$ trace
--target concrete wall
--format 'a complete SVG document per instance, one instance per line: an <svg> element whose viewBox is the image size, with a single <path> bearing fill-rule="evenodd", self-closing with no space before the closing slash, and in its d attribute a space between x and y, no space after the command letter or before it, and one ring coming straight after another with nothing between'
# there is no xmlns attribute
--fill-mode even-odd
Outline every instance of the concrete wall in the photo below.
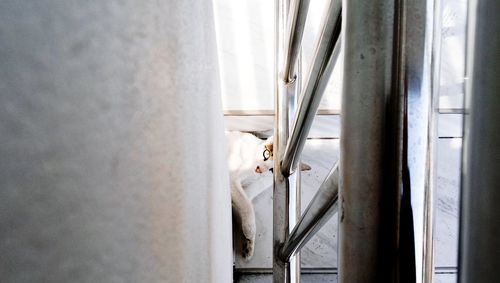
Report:
<svg viewBox="0 0 500 283"><path fill-rule="evenodd" d="M0 3L0 282L231 282L231 221L228 179L225 167L223 129L211 1L47 1L25 1L7 0Z"/></svg>

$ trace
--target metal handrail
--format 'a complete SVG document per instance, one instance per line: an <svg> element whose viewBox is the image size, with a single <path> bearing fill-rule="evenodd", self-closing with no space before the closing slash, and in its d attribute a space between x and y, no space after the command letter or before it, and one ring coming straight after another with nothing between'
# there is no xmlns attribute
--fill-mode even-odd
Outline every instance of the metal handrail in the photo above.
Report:
<svg viewBox="0 0 500 283"><path fill-rule="evenodd" d="M282 169L283 175L288 176L293 173L296 167L314 118L334 67L340 51L341 11L341 0L335 0L330 2L327 13L323 23L323 29L318 41L312 64L309 71L309 75L302 92L300 99L298 111L296 112L291 134L286 147L282 163Z"/></svg>
<svg viewBox="0 0 500 283"><path fill-rule="evenodd" d="M296 0L291 2L288 14L287 31L285 42L285 47L287 51L285 54L283 71L282 77L286 83L294 81L294 74L291 72L294 70L297 60L301 44L302 37L307 16L308 7L309 7L310 0Z"/></svg>

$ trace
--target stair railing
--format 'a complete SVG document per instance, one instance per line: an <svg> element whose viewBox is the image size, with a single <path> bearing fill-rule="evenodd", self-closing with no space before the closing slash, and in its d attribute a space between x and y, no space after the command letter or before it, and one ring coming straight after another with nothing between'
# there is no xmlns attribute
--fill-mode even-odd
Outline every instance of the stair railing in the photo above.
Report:
<svg viewBox="0 0 500 283"><path fill-rule="evenodd" d="M273 201L273 270L274 282L298 282L300 274L300 263L294 260L294 253L302 247L310 238L333 214L337 200L338 178L338 167L335 165L304 213L297 222L296 215L300 215L300 208L298 203L300 196L297 179L301 172L295 172L299 162L299 157L303 149L316 112L340 51L341 9L341 0L334 0L330 2L322 24L322 31L317 42L317 46L309 74L300 95L298 107L295 112L296 101L300 88L297 64L301 40L309 4L309 0L292 1L291 6L287 9L288 4L287 0L278 0L277 7L276 25L277 43L276 69L275 124L275 150L276 154L274 176ZM288 23L286 16L288 10ZM293 120L290 118L295 113Z"/></svg>
<svg viewBox="0 0 500 283"><path fill-rule="evenodd" d="M432 179L433 101L429 85L430 54L426 48L431 40L426 33L432 23L431 1L375 1L353 0L346 1L332 0L328 2L311 67L302 88L300 73L300 45L310 0L276 0L275 110L273 212L273 282L300 282L300 264L296 254L334 213L340 200L338 262L340 282L430 282L432 274L432 201L427 197L432 195ZM335 164L300 219L300 179L299 160L315 115L340 51L340 36L342 23L346 23L343 39L344 57L340 151L339 165ZM415 196L415 188L418 194L426 196L424 208L412 208L411 196ZM414 241L422 241L426 244L415 247ZM419 222L414 224L414 219L423 219Z"/></svg>

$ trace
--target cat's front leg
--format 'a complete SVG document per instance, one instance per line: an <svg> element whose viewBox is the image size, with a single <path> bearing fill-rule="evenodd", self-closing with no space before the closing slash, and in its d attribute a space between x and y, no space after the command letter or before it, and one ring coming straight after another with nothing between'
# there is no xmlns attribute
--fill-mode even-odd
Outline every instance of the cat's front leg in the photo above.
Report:
<svg viewBox="0 0 500 283"><path fill-rule="evenodd" d="M253 206L250 200L246 195L240 183L236 181L232 182L231 189L231 193L233 212L237 221L241 226L244 238L242 251L242 255L245 259L249 259L252 257L254 250L256 229L255 222L255 216Z"/></svg>

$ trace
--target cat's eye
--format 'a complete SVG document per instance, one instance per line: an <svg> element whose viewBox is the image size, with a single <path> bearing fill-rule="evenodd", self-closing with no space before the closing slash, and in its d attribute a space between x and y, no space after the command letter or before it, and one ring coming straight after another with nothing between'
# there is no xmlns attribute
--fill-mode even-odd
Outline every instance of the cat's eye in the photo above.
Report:
<svg viewBox="0 0 500 283"><path fill-rule="evenodd" d="M271 156L271 152L266 148L263 152L264 161L267 161Z"/></svg>

